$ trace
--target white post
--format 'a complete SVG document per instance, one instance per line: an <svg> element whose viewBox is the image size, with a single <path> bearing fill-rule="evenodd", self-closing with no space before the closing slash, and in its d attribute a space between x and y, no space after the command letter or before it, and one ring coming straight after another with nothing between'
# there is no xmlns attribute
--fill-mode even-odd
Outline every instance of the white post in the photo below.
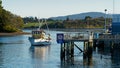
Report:
<svg viewBox="0 0 120 68"><path fill-rule="evenodd" d="M113 0L113 15L115 11L115 0Z"/></svg>
<svg viewBox="0 0 120 68"><path fill-rule="evenodd" d="M106 32L106 13L107 9L105 9L105 27L104 25L105 29L105 34Z"/></svg>

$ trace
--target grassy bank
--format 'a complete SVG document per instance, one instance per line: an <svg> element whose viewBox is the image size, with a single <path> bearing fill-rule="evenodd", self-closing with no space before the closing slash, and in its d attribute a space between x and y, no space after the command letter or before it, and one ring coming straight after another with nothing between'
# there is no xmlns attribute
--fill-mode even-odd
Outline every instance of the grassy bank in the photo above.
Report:
<svg viewBox="0 0 120 68"><path fill-rule="evenodd" d="M39 24L41 26L43 24L37 23L26 23L25 25L24 23L24 28L30 28L39 27Z"/></svg>

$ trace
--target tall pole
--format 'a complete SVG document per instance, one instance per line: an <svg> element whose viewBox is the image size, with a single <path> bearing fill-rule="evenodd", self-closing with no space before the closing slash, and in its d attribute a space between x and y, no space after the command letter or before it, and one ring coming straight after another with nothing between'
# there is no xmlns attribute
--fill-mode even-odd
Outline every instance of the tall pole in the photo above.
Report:
<svg viewBox="0 0 120 68"><path fill-rule="evenodd" d="M38 17L39 29L40 30L41 29L40 22L40 18Z"/></svg>
<svg viewBox="0 0 120 68"><path fill-rule="evenodd" d="M115 0L113 0L113 15L115 11Z"/></svg>
<svg viewBox="0 0 120 68"><path fill-rule="evenodd" d="M106 13L107 9L105 9L105 27L104 25L105 29L105 33L106 31Z"/></svg>
<svg viewBox="0 0 120 68"><path fill-rule="evenodd" d="M112 22L114 22L114 18L115 10L115 0L113 0L113 11L112 18Z"/></svg>

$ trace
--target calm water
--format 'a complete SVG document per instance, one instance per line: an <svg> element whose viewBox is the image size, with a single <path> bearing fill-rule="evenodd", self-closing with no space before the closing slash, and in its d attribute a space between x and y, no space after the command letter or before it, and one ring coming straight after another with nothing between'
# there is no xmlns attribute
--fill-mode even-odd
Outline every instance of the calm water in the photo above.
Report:
<svg viewBox="0 0 120 68"><path fill-rule="evenodd" d="M97 48L93 53L93 57L91 62L90 65L82 65L84 64L83 61L84 61L82 57L83 56L82 52L81 54L77 48L75 50L75 63L74 65L70 65L60 66L62 65L60 59L60 44L57 44L56 41L56 33L60 32L58 31L50 31L50 33L52 37L52 44L49 46L44 46L40 47L40 46L35 47L31 46L30 41L29 43L28 37L31 35L24 35L14 36L0 37L0 68L78 68L82 67L87 68L113 68L120 65L116 64L115 65L112 61L110 56L108 55L103 55L101 53L97 51ZM81 42L77 43L77 42L75 43L80 45L79 47L83 49L83 45L82 45L83 43ZM102 56L101 58L101 54Z"/></svg>

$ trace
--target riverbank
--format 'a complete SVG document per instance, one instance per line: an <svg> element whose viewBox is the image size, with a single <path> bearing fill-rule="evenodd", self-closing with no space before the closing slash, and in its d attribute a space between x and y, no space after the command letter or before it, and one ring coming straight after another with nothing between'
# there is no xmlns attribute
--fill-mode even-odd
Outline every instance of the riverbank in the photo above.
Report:
<svg viewBox="0 0 120 68"><path fill-rule="evenodd" d="M0 32L0 36L7 36L20 35L25 35L30 34L32 33L24 32L20 32L8 33Z"/></svg>
<svg viewBox="0 0 120 68"><path fill-rule="evenodd" d="M67 29L68 28L64 29L48 29L54 31L59 31L72 32L86 32L84 31L88 32L86 31L95 32L104 32L104 29L100 28L76 28L78 29L73 28Z"/></svg>

